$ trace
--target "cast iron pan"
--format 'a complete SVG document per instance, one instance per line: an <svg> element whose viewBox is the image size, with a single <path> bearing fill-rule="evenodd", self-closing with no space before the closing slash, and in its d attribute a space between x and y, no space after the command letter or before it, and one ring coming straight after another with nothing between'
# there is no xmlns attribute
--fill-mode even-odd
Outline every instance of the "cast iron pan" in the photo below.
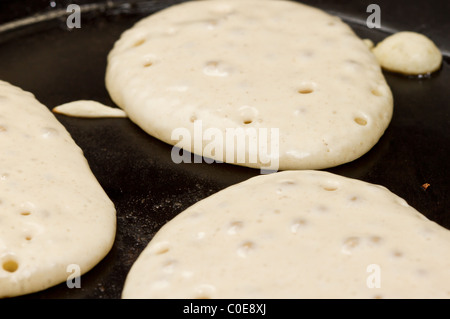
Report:
<svg viewBox="0 0 450 319"><path fill-rule="evenodd" d="M70 288L64 283L41 292L15 298L20 299L118 299L130 267L158 229L175 216L194 203L224 188L259 174L259 170L224 164L173 164L170 155L171 147L148 135L127 119L81 119L57 115L58 119L67 129L84 152L93 172L117 208L117 234L114 246L105 259L89 272L81 277L81 288ZM305 0L304 2L340 16L351 26L360 37L372 39L376 43L393 32L405 30L421 32L434 40L444 54L444 64L438 72L427 78L410 78L386 72L385 76L393 92L395 103L395 110L391 124L377 145L360 159L326 171L385 186L398 195L430 219L450 230L449 193L449 123L450 43L447 33L449 29L448 15L449 1L377 1L381 8L381 29L369 29L365 23L369 14L366 10L371 1L357 1ZM1 1L0 10L0 78L35 94L38 100L50 108L73 100L90 99L114 106L104 86L106 56L121 33L140 19L163 8L182 1L137 1L133 2L113 1L101 2L88 6L89 1L76 1L82 7L81 28L69 30L66 24L68 14L64 12L70 1ZM421 186L425 183L431 184L426 190ZM37 16L41 21L26 18ZM13 20L21 23L11 24Z"/></svg>

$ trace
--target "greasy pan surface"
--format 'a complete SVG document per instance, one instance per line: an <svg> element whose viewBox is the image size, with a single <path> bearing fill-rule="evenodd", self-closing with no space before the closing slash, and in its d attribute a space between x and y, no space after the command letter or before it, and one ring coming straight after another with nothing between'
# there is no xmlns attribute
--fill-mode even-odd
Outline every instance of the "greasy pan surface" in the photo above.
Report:
<svg viewBox="0 0 450 319"><path fill-rule="evenodd" d="M148 135L127 119L82 119L57 116L83 150L93 172L117 208L117 234L114 246L106 258L87 274L81 277L81 288L69 289L64 283L44 291L16 298L98 298L111 299L120 298L123 284L130 267L158 229L175 216L194 203L226 187L259 174L259 170L224 164L173 164L170 155L171 147ZM428 78L411 78L385 72L385 76L393 92L395 102L393 119L385 134L371 151L356 161L327 170L334 173L382 185L403 198L411 205L430 219L450 230L450 207L448 174L450 165L448 160L450 140L449 127L450 40L444 31L449 29L448 15L449 1L377 1L381 8L381 29L370 29L365 25L366 9L371 2L358 0L341 2L321 0L309 0L304 2L340 16L349 23L360 37L372 39L376 43L393 32L406 30L422 32L432 38L445 55L442 69ZM106 56L121 33L143 17L178 1L150 1L127 5L123 2L110 2L86 9L83 5L89 1L78 1L82 8L80 29L66 29L67 13L39 22L28 21L22 25L11 26L10 21L29 16L64 10L70 2L58 3L52 8L49 1L5 1L0 4L0 52L0 78L31 92L44 104L51 108L59 104L80 99L91 99L113 106L104 86ZM421 187L425 183L431 184L426 190Z"/></svg>

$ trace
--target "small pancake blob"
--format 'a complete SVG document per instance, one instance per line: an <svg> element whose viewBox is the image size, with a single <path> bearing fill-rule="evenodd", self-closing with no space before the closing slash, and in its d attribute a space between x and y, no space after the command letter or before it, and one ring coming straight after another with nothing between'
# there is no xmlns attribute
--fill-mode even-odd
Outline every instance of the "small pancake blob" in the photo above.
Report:
<svg viewBox="0 0 450 319"><path fill-rule="evenodd" d="M117 108L110 107L99 102L90 100L79 100L62 104L53 108L52 111L55 113L62 114L68 116L88 118L118 118L125 118L127 117L126 113L122 110Z"/></svg>
<svg viewBox="0 0 450 319"><path fill-rule="evenodd" d="M396 33L386 38L375 46L372 51L383 68L390 71L400 73L407 75L424 75L432 73L438 70L442 63L442 55L439 49L430 38L418 33L405 31Z"/></svg>

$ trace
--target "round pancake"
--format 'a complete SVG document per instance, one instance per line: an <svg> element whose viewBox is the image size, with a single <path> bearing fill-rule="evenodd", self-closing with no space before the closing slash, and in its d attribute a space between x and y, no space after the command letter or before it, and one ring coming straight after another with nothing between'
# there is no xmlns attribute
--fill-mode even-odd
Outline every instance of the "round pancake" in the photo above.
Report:
<svg viewBox="0 0 450 319"><path fill-rule="evenodd" d="M32 94L0 80L0 278L0 298L11 297L39 291L68 280L72 285L76 283L73 277L84 274L97 264L109 251L113 244L116 228L116 212L114 206L92 173L81 150L47 107L38 102Z"/></svg>
<svg viewBox="0 0 450 319"><path fill-rule="evenodd" d="M263 152L267 143L269 156L279 169L317 169L335 166L357 159L371 149L383 134L390 122L393 110L393 97L377 61L363 40L357 37L350 27L338 18L312 7L289 1L252 0L238 1L209 0L205 1L190 1L170 7L141 20L130 29L124 32L109 54L105 80L108 91L114 102L126 111L130 119L151 135L165 142L204 156L206 147L211 147L212 139L200 134L196 141L201 147L194 148L195 124L201 121L203 131L214 129L222 139L214 152L207 152L208 157L218 161L258 168L269 166ZM258 147L251 147L251 141L226 148L226 129L239 129L257 133ZM180 127L190 131L189 136L175 137L171 134ZM226 157L227 151L246 155L242 162L235 156ZM270 139L271 129L278 129L279 138Z"/></svg>
<svg viewBox="0 0 450 319"><path fill-rule="evenodd" d="M384 187L320 171L296 170L258 176L227 188L195 204L175 217L159 230L135 262L127 276L123 291L122 298L342 298L448 298L450 294L450 231L431 221Z"/></svg>

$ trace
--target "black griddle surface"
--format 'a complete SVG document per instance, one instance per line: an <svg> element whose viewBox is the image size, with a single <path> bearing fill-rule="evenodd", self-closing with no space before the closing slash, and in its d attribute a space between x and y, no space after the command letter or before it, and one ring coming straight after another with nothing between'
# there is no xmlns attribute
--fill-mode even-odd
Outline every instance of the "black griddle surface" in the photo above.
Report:
<svg viewBox="0 0 450 319"><path fill-rule="evenodd" d="M117 208L117 233L114 246L105 259L89 272L81 277L81 288L70 289L64 283L40 292L14 298L21 299L119 299L129 268L153 236L163 225L192 204L224 188L259 174L259 170L225 164L173 164L170 155L171 147L145 133L128 119L85 119L56 115L82 149L96 177ZM365 25L366 9L370 1L349 1L343 2L310 0L302 2L318 7L344 18L360 37L372 39L376 43L395 31L411 30L423 33L431 37L443 51L445 60L440 71L427 78L412 78L385 72L385 77L393 92L395 104L392 122L378 144L360 159L326 171L385 186L430 219L449 229L450 225L448 174L449 170L449 91L450 75L448 50L450 42L443 30L448 29L448 3L437 1L435 6L415 1L377 1L382 9L382 29L370 29ZM137 2L130 5L119 1L82 12L81 28L69 30L66 26L66 15L11 28L0 33L0 78L33 93L40 102L51 108L63 103L83 99L90 99L114 106L105 88L104 77L106 66L106 56L121 33L140 19L167 6L183 1L159 1ZM47 14L53 10L64 9L67 4L57 4L55 8L50 7L48 1L24 1L27 7L7 1L0 5L0 22L5 25L14 20L39 13ZM421 186L425 183L431 184L425 191ZM82 8L87 1L78 1Z"/></svg>

